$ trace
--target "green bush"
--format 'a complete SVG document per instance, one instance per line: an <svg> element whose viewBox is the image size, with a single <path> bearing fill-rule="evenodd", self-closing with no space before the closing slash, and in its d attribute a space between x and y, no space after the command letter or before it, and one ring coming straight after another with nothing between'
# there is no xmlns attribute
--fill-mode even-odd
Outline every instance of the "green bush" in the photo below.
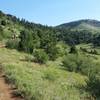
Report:
<svg viewBox="0 0 100 100"><path fill-rule="evenodd" d="M98 98L99 98L100 98L100 66L99 68L100 65L98 64L96 64L94 68L93 67L93 71L92 69L88 77L89 79L87 81L87 90L94 96ZM100 99L98 99L98 100L99 100Z"/></svg>
<svg viewBox="0 0 100 100"><path fill-rule="evenodd" d="M67 70L73 72L71 71L76 71L77 68L76 59L75 55L68 55L64 58L63 63L63 65Z"/></svg>
<svg viewBox="0 0 100 100"><path fill-rule="evenodd" d="M75 46L71 46L70 49L69 53L71 53L76 54L77 52L77 50Z"/></svg>
<svg viewBox="0 0 100 100"><path fill-rule="evenodd" d="M1 23L1 25L5 26L6 25L6 21L4 20L2 20Z"/></svg>
<svg viewBox="0 0 100 100"><path fill-rule="evenodd" d="M0 40L4 39L3 38L4 32L2 27L0 25Z"/></svg>
<svg viewBox="0 0 100 100"><path fill-rule="evenodd" d="M60 57L65 55L67 53L66 49L67 51L67 47L66 44L65 44L62 42L61 42L56 45L58 54L59 57L60 55Z"/></svg>
<svg viewBox="0 0 100 100"><path fill-rule="evenodd" d="M56 47L52 47L54 46L50 47L48 51L50 51L48 53L50 60L54 60L53 61L57 59L59 56L59 51L58 53L59 49L55 46Z"/></svg>
<svg viewBox="0 0 100 100"><path fill-rule="evenodd" d="M32 62L33 60L33 56L29 55L25 55L25 61Z"/></svg>
<svg viewBox="0 0 100 100"><path fill-rule="evenodd" d="M81 72L83 74L88 75L92 69L94 65L89 57L75 54L69 54L68 56L67 54L63 61L63 63L62 61L63 65L67 70L73 72L71 71L77 72Z"/></svg>
<svg viewBox="0 0 100 100"><path fill-rule="evenodd" d="M14 39L16 40L10 39L6 42L6 47L12 49L18 49L19 45L19 39Z"/></svg>
<svg viewBox="0 0 100 100"><path fill-rule="evenodd" d="M55 81L57 78L57 74L56 76L55 72L49 71L45 71L44 74L43 80L44 79L51 81Z"/></svg>
<svg viewBox="0 0 100 100"><path fill-rule="evenodd" d="M1 42L3 38L0 34L0 40Z"/></svg>
<svg viewBox="0 0 100 100"><path fill-rule="evenodd" d="M34 51L33 54L35 58L35 62L36 61L40 63L46 63L48 60L49 59L47 54L45 53L43 49L38 49Z"/></svg>
<svg viewBox="0 0 100 100"><path fill-rule="evenodd" d="M90 53L91 54L93 54L98 55L98 54L97 50L93 49L95 50L91 50Z"/></svg>
<svg viewBox="0 0 100 100"><path fill-rule="evenodd" d="M87 88L91 93L93 95L96 97L100 97L100 73L98 74L92 75L89 77L89 81L87 81Z"/></svg>

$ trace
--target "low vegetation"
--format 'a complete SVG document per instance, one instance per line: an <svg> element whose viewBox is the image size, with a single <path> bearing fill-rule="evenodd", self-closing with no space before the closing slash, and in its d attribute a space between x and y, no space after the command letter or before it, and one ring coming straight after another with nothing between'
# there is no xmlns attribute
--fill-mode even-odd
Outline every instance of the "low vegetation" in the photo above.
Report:
<svg viewBox="0 0 100 100"><path fill-rule="evenodd" d="M35 50L33 54L35 58L35 61L42 64L46 63L49 59L48 55L43 51L45 50L40 49L39 50Z"/></svg>
<svg viewBox="0 0 100 100"><path fill-rule="evenodd" d="M86 82L84 81L88 78L86 76L78 74L79 73L70 72L63 70L61 66L60 68L60 64L59 60L58 60L54 62L49 62L45 65L40 65L26 60L26 56L31 56L24 53L19 53L18 51L14 50L4 49L0 49L0 62L2 65L3 70L6 76L6 81L12 85L12 86L17 88L16 92L22 96L23 97L29 100L57 100L55 99L64 100L84 100L84 98L90 97L90 95L89 93L82 90L81 89L82 86L86 86Z"/></svg>
<svg viewBox="0 0 100 100"><path fill-rule="evenodd" d="M73 72L77 72L81 73L85 75L89 75L89 74L94 67L95 65L96 64L91 62L94 62L91 60L94 60L89 57L82 54L69 54L67 55L66 55L63 61L63 66L69 71Z"/></svg>

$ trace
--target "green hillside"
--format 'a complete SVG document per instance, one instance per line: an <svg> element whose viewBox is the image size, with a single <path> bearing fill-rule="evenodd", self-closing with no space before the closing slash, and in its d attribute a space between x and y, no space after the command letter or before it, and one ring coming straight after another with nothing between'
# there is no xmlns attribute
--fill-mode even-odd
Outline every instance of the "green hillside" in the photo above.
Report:
<svg viewBox="0 0 100 100"><path fill-rule="evenodd" d="M100 98L100 36L99 32L100 22L95 20L83 20L60 25L61 26L53 27L45 26L43 25L30 22L23 19L18 18L12 15L6 14L0 11L0 71L4 74L6 82L14 89L14 95L19 96L25 100L99 100Z"/></svg>
<svg viewBox="0 0 100 100"><path fill-rule="evenodd" d="M0 49L0 63L2 64L4 73L6 74L6 77L9 83L16 86L14 87L18 87L17 88L16 92L21 93L19 94L26 97L24 98L28 98L28 100L57 100L55 99L59 98L59 100L65 99L66 100L84 100L85 96L86 96L90 95L84 91L80 89L79 89L82 85L85 86L86 84L85 79L86 81L87 77L73 72L73 73L63 70L60 66L60 64L59 59L54 62L49 62L45 65L40 65L36 63L28 61L26 59L27 56L31 56L30 55L23 53L21 53L15 50L4 49Z"/></svg>
<svg viewBox="0 0 100 100"><path fill-rule="evenodd" d="M80 31L85 30L95 33L100 32L100 21L88 19L89 20L81 20L72 22L59 25L56 27L62 29L62 28L65 29L69 29L75 31L76 30Z"/></svg>

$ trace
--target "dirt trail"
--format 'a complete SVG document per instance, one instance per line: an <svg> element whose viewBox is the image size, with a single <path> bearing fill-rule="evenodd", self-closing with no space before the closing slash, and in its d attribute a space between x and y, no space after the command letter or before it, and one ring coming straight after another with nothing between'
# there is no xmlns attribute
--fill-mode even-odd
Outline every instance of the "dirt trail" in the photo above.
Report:
<svg viewBox="0 0 100 100"><path fill-rule="evenodd" d="M6 46L7 45L1 44L0 43L0 48L5 48Z"/></svg>
<svg viewBox="0 0 100 100"><path fill-rule="evenodd" d="M2 74L1 76L0 74L0 100L23 100L17 97L14 97L12 94L14 90L12 89L11 88L8 84L5 83L5 79Z"/></svg>
<svg viewBox="0 0 100 100"><path fill-rule="evenodd" d="M5 44L0 42L0 48L5 48L7 46Z"/></svg>

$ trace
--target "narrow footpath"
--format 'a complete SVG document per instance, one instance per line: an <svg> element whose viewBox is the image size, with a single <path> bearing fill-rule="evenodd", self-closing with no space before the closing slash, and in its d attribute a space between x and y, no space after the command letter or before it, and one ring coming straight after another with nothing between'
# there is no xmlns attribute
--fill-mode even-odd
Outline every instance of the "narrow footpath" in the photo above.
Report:
<svg viewBox="0 0 100 100"><path fill-rule="evenodd" d="M0 100L24 100L18 97L16 97L12 94L14 90L12 89L11 88L5 81L5 77L4 79L3 75L0 75Z"/></svg>

